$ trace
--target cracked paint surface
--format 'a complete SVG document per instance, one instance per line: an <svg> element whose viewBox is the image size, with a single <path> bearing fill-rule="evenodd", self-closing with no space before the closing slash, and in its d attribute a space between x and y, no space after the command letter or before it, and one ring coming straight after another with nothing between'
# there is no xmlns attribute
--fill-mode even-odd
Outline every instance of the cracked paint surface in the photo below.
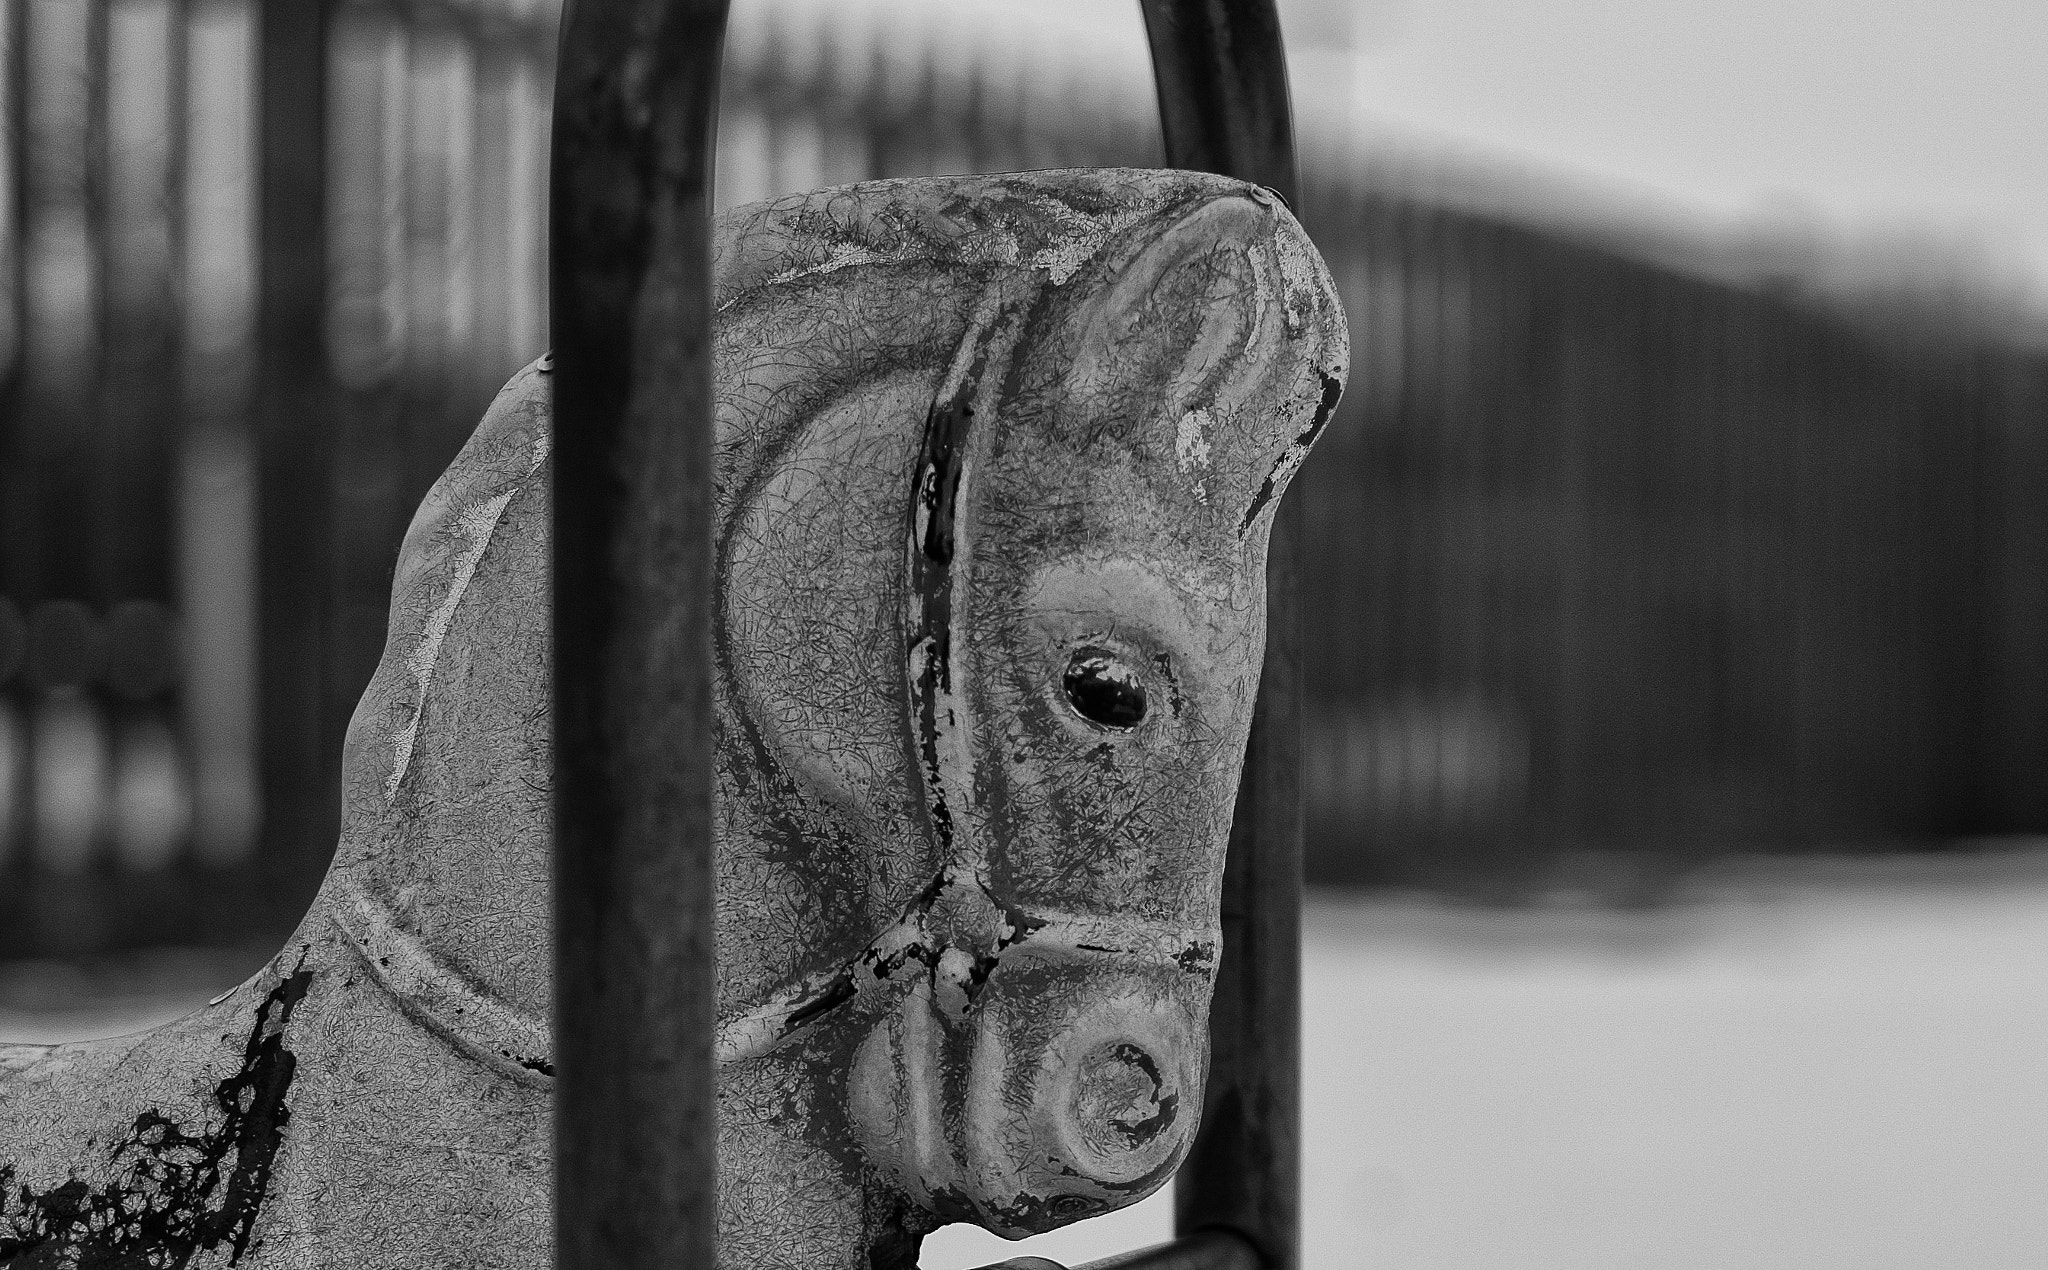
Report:
<svg viewBox="0 0 2048 1270"><path fill-rule="evenodd" d="M1223 853L1263 647L1265 537L1271 508L1334 407L1348 350L1333 288L1301 229L1265 190L1197 174L1107 170L874 182L734 210L716 223L716 646L721 1266L849 1270L913 1266L921 1234L954 1219L1017 1236L1135 1201L1171 1176L1199 1120ZM0 1048L0 1266L547 1266L549 1258L548 360L515 375L413 521L397 563L387 650L348 734L343 835L331 873L293 942L259 975L208 1007L151 1033L82 1045Z"/></svg>
<svg viewBox="0 0 2048 1270"><path fill-rule="evenodd" d="M216 1115L190 1129L155 1107L138 1111L124 1135L104 1145L107 1165L100 1180L73 1175L44 1191L18 1182L15 1166L0 1163L0 1262L11 1266L186 1267L202 1254L222 1253L230 1264L245 1256L291 1112L286 1100L296 1071L296 1056L285 1046L283 1033L312 976L299 969L279 982L258 1005L239 1068L211 1091Z"/></svg>

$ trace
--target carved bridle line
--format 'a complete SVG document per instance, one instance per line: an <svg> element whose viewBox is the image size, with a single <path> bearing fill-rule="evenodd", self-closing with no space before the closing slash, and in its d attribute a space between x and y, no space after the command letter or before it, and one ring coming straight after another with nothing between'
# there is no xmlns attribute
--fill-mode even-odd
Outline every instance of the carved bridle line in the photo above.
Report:
<svg viewBox="0 0 2048 1270"><path fill-rule="evenodd" d="M963 887L973 886L1005 915L1001 934L992 952L969 956L980 980L1004 957L1023 957L1052 962L1082 960L1171 968L1207 978L1215 973L1217 942L1190 938L1185 928L1117 916L1051 911L1031 912L1002 904L984 889L948 870L936 877L901 918L840 967L804 979L751 1010L718 1024L714 1050L719 1065L760 1057L788 1043L841 1004L911 973L934 973L954 948L931 936L927 921L932 910ZM477 1062L516 1082L545 1090L554 1084L550 1023L483 992L434 955L383 902L346 879L335 879L331 920L364 969L408 1018Z"/></svg>
<svg viewBox="0 0 2048 1270"><path fill-rule="evenodd" d="M970 447L985 449L985 428L976 428L977 409L988 415L997 395L988 385L1001 382L1021 332L1023 306L1010 299L1000 279L985 287L929 410L909 498L903 628L907 647L906 693L911 769L919 773L923 808L936 855L945 868L985 875L986 854L955 818L971 797L974 767L964 696L956 679L960 612L955 602L956 581L969 548L963 514L972 467Z"/></svg>
<svg viewBox="0 0 2048 1270"><path fill-rule="evenodd" d="M371 977L413 1021L488 1068L522 1084L549 1089L553 1083L551 1022L517 1009L479 990L438 958L417 936L403 927L387 905L344 877L331 878L335 902L327 907L333 924Z"/></svg>
<svg viewBox="0 0 2048 1270"><path fill-rule="evenodd" d="M864 994L912 974L931 974L936 981L938 1005L964 1011L1001 959L1021 957L1051 962L1081 961L1129 965L1135 968L1169 968L1208 979L1215 974L1217 941L1192 938L1186 927L1116 915L1024 909L1004 903L978 880L947 868L931 881L901 918L837 968L807 977L745 1013L719 1022L714 1049L719 1065L763 1056L797 1037L816 1022ZM976 952L934 937L929 917L950 898L963 894L978 898L1001 912L1000 934L990 950Z"/></svg>
<svg viewBox="0 0 2048 1270"><path fill-rule="evenodd" d="M974 767L966 697L958 678L962 614L954 593L972 546L965 510L978 455L987 452L988 425L1041 285L1020 294L1000 277L985 286L948 368L934 391L910 491L907 521L905 607L907 744L939 870L898 919L850 959L785 988L747 1012L720 1021L714 1048L720 1065L766 1055L868 991L916 974L930 975L935 1006L947 1015L964 1015L1003 956L1122 962L1213 977L1217 941L1198 939L1183 927L1092 914L1028 910L1004 901L990 886L988 848L960 814L972 796ZM979 948L961 946L934 930L935 917L960 904L981 910L995 936Z"/></svg>

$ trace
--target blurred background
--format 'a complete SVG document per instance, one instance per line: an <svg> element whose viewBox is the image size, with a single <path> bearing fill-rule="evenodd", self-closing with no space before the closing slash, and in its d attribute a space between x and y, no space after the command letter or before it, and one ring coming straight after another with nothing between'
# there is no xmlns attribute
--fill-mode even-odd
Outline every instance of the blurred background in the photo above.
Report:
<svg viewBox="0 0 2048 1270"><path fill-rule="evenodd" d="M1304 156L1301 216L1332 266L1353 322L1352 388L1295 495L1306 503L1311 1266L2035 1266L2048 1254L2048 1098L2029 1074L2048 1039L2048 193L2035 78L2048 12L2030 4L1738 0L1712 7L1591 0L1283 0ZM528 0L6 0L0 44L0 1041L103 1034L184 1011L260 964L299 918L334 844L340 735L379 653L395 548L414 507L509 372L546 349L545 182L555 4ZM1160 161L1138 8L1105 0L739 0L733 18L717 168L721 205L876 176ZM1058 1236L1047 1255L1102 1253L1166 1229L1159 1203ZM926 1257L939 1270L1007 1251L949 1230Z"/></svg>

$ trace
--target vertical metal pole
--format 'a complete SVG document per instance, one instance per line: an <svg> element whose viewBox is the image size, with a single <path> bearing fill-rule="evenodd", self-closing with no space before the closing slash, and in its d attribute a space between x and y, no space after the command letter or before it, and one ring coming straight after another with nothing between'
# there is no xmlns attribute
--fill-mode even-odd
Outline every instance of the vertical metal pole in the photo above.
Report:
<svg viewBox="0 0 2048 1270"><path fill-rule="evenodd" d="M326 290L325 223L326 31L332 0L253 6L259 47L257 122L259 155L257 359L258 620L262 845L276 883L301 910L328 864L339 827L338 779L343 712L329 701L330 477L324 326Z"/></svg>
<svg viewBox="0 0 2048 1270"><path fill-rule="evenodd" d="M551 188L551 313L554 347L555 969L557 1265L578 1270L708 1270L714 1264L715 1170L712 781L710 696L712 427L709 223L716 89L726 10L725 0L571 0L564 15L556 93Z"/></svg>
<svg viewBox="0 0 2048 1270"><path fill-rule="evenodd" d="M1230 840L1223 899L1223 951L1211 1014L1211 1068L1200 1133L1176 1179L1176 1226L1182 1236L1221 1226L1251 1240L1269 1270L1295 1270L1299 1261L1299 959L1302 852L1299 620L1294 590L1302 511L1298 497L1283 501L1273 523L1268 578L1268 634L1260 692ZM1168 165L1257 181L1298 204L1292 122L1280 28L1274 0L1142 0L1157 82Z"/></svg>

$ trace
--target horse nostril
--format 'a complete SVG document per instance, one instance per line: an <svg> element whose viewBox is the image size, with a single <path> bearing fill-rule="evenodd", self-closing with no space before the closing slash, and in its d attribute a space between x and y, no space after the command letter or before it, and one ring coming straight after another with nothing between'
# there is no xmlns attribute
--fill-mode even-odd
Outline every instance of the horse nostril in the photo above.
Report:
<svg viewBox="0 0 2048 1270"><path fill-rule="evenodd" d="M1124 1040L1098 1049L1083 1060L1075 1086L1074 1117L1083 1139L1097 1154L1112 1156L1143 1149L1172 1125L1177 1112L1178 1094L1168 1088L1154 1059L1137 1045Z"/></svg>
<svg viewBox="0 0 2048 1270"><path fill-rule="evenodd" d="M1038 1230L1130 1203L1164 1184L1200 1119L1205 1012L1176 966L1172 970L1062 961L1045 968L1019 957L1012 978L994 977L970 1025L976 1030L969 1111L982 1117L963 1139L963 1152L982 1212L1009 1230ZM1062 1196L1086 1199L1088 1210L1056 1207Z"/></svg>

